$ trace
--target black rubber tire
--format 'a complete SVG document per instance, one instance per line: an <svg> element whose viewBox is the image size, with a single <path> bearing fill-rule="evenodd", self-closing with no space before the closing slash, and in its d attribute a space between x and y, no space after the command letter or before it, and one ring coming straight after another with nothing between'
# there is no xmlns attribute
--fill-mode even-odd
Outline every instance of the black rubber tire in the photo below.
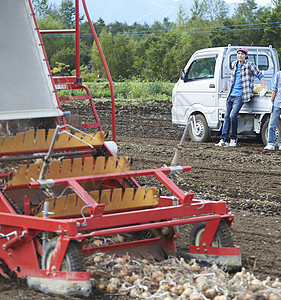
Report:
<svg viewBox="0 0 281 300"><path fill-rule="evenodd" d="M62 264L61 271L70 272L83 272L85 271L85 267L83 257L80 246L79 246L78 242L74 241L70 241L65 257ZM55 238L50 241L46 243L43 250L42 263L42 268L45 270L49 269L50 263L56 246L57 240L57 238Z"/></svg>
<svg viewBox="0 0 281 300"><path fill-rule="evenodd" d="M232 234L231 230L227 224L224 220L221 220L216 233L213 241L211 245L214 247L234 247L234 243ZM206 226L206 222L199 222L201 223L196 223L193 227L190 234L190 244L192 245L199 246L199 243Z"/></svg>
<svg viewBox="0 0 281 300"><path fill-rule="evenodd" d="M193 128L190 123L189 130L189 136L192 141L199 142L205 142L209 140L210 139L210 135L208 126L207 122L205 118L202 114L196 114L195 117L196 128L198 131L198 133L197 133L191 128Z"/></svg>
<svg viewBox="0 0 281 300"><path fill-rule="evenodd" d="M268 133L269 119L264 122L264 123L261 130L261 138L264 145L267 145ZM281 122L279 119L278 121L276 131L276 144L278 144L281 136Z"/></svg>

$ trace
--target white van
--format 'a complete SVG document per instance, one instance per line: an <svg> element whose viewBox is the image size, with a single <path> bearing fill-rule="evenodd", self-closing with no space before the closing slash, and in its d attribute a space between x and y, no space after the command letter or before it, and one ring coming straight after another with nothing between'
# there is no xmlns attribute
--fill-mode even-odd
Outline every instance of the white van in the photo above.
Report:
<svg viewBox="0 0 281 300"><path fill-rule="evenodd" d="M212 136L219 136L221 131L225 112L227 91L231 75L231 70L232 62L237 59L236 53L238 46L221 47L204 49L196 51L189 60L184 70L181 71L180 78L174 87L172 94L172 124L186 126L186 124L192 115L196 126L190 126L189 133L190 138L194 141L201 142L207 141ZM261 136L263 143L267 144L267 136L268 126L271 109L271 103L270 99L272 86L275 74L280 70L278 57L276 49L270 47L264 47L252 46L248 48L248 52L249 60L255 63L258 68L264 74L267 90L267 94L263 97L257 95L261 88L259 79L255 79L255 95L250 102L244 104L241 109L238 118L238 135L248 137ZM281 135L281 121L279 121L277 129L279 140Z"/></svg>

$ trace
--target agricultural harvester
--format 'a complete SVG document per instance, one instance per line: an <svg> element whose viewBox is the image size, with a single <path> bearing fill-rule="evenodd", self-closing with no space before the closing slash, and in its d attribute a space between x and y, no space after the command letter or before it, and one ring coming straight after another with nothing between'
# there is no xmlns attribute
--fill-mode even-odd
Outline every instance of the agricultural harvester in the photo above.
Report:
<svg viewBox="0 0 281 300"><path fill-rule="evenodd" d="M112 109L112 140L107 141L107 134L102 129L91 94L80 78L79 39L79 0L75 0L76 18L76 29L66 30L39 31L31 0L10 0L0 2L1 54L1 107L0 118L2 130L0 140L1 183L0 191L0 271L2 276L10 278L22 278L27 280L29 286L48 292L89 295L91 291L90 276L83 263L84 257L97 252L131 253L140 256L153 255L159 260L171 255L177 255L176 244L179 225L193 224L189 252L181 254L187 258L195 258L199 261L235 267L241 266L240 248L234 245L230 229L234 216L229 213L226 203L196 199L193 194L183 192L171 178L174 174L191 170L191 166L179 166L174 163L167 167L145 170L131 171L131 161L126 157L116 157L116 139L114 97L112 80L84 0L82 4L96 44L100 53L110 85ZM41 35L61 33L74 35L76 43L76 76L58 77L52 76ZM71 115L62 110L62 101L85 101L93 113L92 123L81 123L79 128L73 126ZM154 176L170 192L171 196L161 196L158 187L141 187L136 180L140 176ZM97 246L90 242L93 238L113 236L131 233L132 238ZM59 89L66 89L70 96L59 96ZM72 90L82 90L80 96L72 96Z"/></svg>

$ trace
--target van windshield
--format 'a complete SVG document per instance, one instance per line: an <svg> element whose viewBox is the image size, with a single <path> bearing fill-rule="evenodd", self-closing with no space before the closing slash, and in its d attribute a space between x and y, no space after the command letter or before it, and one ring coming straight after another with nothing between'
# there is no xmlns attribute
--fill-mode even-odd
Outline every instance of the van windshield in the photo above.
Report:
<svg viewBox="0 0 281 300"><path fill-rule="evenodd" d="M209 78L214 78L215 67L216 61L216 57L209 57L207 58L203 58L194 60L189 68L187 73L186 76L185 81L190 80L200 79Z"/></svg>

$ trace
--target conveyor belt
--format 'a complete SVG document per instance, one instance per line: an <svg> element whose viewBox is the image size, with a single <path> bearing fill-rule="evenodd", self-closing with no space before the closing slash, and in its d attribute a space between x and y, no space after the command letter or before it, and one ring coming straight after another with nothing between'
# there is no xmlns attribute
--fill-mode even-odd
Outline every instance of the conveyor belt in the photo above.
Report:
<svg viewBox="0 0 281 300"><path fill-rule="evenodd" d="M62 115L62 113L59 109L42 47L30 7L28 0L4 0L0 2L0 38L0 99L1 103L0 120L22 119L48 117L52 117Z"/></svg>

